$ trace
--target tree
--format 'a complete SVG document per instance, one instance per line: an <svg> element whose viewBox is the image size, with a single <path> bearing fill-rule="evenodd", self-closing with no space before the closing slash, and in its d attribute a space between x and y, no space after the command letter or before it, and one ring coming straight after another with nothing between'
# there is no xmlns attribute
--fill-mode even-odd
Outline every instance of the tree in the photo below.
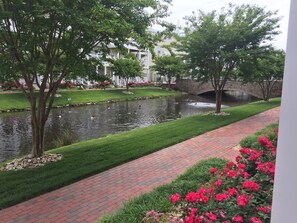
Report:
<svg viewBox="0 0 297 223"><path fill-rule="evenodd" d="M210 80L216 95L216 113L220 113L221 107L222 94L226 83L229 79L234 78L239 64L246 56L257 53L258 50L266 46L268 41L272 39L277 33L279 18L275 16L277 12L266 11L262 8L255 6L246 5L236 6L230 4L227 10L222 9L220 12L215 11L208 13L199 12L197 16L194 14L187 18L190 27L185 29L185 36L180 38L180 43L179 50L186 52L185 58L187 62L188 71L191 76L198 81L206 82Z"/></svg>
<svg viewBox="0 0 297 223"><path fill-rule="evenodd" d="M184 64L182 60L182 58L178 57L173 54L171 55L159 56L155 58L154 62L155 64L153 67L153 68L160 76L164 76L167 77L168 85L169 90L171 87L171 81L173 77L180 77L180 76L183 72L184 68Z"/></svg>
<svg viewBox="0 0 297 223"><path fill-rule="evenodd" d="M120 58L114 61L112 67L114 74L115 75L119 76L119 77L124 79L126 83L126 89L128 93L129 87L129 79L132 78L139 76L141 76L141 73L143 69L143 65L137 59L134 55L129 55L126 57Z"/></svg>
<svg viewBox="0 0 297 223"><path fill-rule="evenodd" d="M172 0L153 0L149 1L143 0L120 1L100 0L30 0L2 0L0 6L0 52L1 58L7 58L0 61L0 71L17 81L21 78L25 81L27 87L20 85L23 92L30 103L32 132L32 156L37 157L43 155L44 139L44 127L50 113L58 87L62 80L70 76L82 75L95 70L96 64L89 60L92 51L97 45L103 53L107 51L109 43L114 43L120 48L132 37L142 46L151 45L157 36L149 35L146 28L167 15L167 5ZM34 87L39 89L37 95Z"/></svg>
<svg viewBox="0 0 297 223"><path fill-rule="evenodd" d="M270 100L272 90L276 83L283 78L284 68L285 55L284 51L280 50L276 50L271 48L260 55L255 55L248 60L244 61L240 66L240 77L244 83L253 83L258 84L261 89L264 102Z"/></svg>

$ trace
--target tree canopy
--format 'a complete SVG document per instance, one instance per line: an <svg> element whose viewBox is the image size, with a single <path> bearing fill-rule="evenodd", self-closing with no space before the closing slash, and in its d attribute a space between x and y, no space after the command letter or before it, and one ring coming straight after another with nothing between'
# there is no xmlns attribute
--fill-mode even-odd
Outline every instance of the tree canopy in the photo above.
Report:
<svg viewBox="0 0 297 223"><path fill-rule="evenodd" d="M180 42L178 47L180 51L186 52L185 57L189 74L196 80L205 82L210 80L216 94L216 112L220 113L221 105L222 92L227 81L235 76L239 64L244 58L252 54L256 54L260 53L262 48L266 48L269 43L278 32L277 30L278 26L279 18L276 16L277 12L267 11L263 8L256 6L247 5L235 6L230 4L229 8L218 11L213 11L209 13L205 13L201 11L186 18L189 25L185 30L185 35L179 38Z"/></svg>
<svg viewBox="0 0 297 223"><path fill-rule="evenodd" d="M50 112L59 83L68 76L83 75L89 72L94 72L94 66L101 61L89 60L91 52L97 45L103 54L107 52L109 42L121 48L130 38L134 39L142 46L150 46L156 37L148 33L147 28L155 22L162 23L161 19L167 15L167 5L172 0L132 0L128 1L108 0L34 0L30 1L24 0L2 0L0 7L0 56L6 59L0 61L1 76L4 72L7 78L12 78L18 81L21 77L26 83L26 88L20 85L23 92L31 104L32 118L33 146L32 156L41 156L43 151L44 126ZM39 93L37 97L34 90L37 85Z"/></svg>
<svg viewBox="0 0 297 223"><path fill-rule="evenodd" d="M160 76L164 76L168 78L167 79L169 87L170 88L171 81L173 77L180 77L183 73L184 68L184 64L182 58L173 54L171 55L159 56L155 58L154 62L155 64L153 67L153 68Z"/></svg>
<svg viewBox="0 0 297 223"><path fill-rule="evenodd" d="M277 50L273 48L268 48L263 54L251 57L240 64L240 78L243 83L254 83L259 85L261 89L264 101L268 101L270 97L272 89L278 81L282 80L284 71L285 53L281 50Z"/></svg>
<svg viewBox="0 0 297 223"><path fill-rule="evenodd" d="M127 55L129 56L117 59L113 62L112 69L115 75L119 76L119 77L124 79L126 83L126 89L128 92L129 88L129 80L130 78L134 78L142 75L143 66L139 60L133 55Z"/></svg>

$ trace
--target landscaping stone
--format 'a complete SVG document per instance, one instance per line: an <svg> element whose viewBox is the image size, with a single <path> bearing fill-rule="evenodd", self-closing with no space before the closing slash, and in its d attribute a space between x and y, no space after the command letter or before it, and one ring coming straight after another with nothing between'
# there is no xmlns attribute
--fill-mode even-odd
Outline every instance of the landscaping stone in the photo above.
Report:
<svg viewBox="0 0 297 223"><path fill-rule="evenodd" d="M31 157L31 155L28 155L22 158L18 159L16 159L6 164L2 167L1 166L0 171L20 170L28 168L34 168L38 167L43 166L48 163L50 163L58 161L62 159L62 155L60 154L44 154L42 157L34 158Z"/></svg>

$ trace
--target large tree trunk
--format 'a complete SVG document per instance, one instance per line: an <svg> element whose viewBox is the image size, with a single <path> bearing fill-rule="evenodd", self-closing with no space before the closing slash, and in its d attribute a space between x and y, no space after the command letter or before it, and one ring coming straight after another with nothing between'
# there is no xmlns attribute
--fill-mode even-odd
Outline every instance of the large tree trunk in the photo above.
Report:
<svg viewBox="0 0 297 223"><path fill-rule="evenodd" d="M168 88L170 91L171 87L171 78L168 78Z"/></svg>
<svg viewBox="0 0 297 223"><path fill-rule="evenodd" d="M130 78L126 79L126 90L128 93L129 89L129 79Z"/></svg>
<svg viewBox="0 0 297 223"><path fill-rule="evenodd" d="M30 93L26 94L31 106L31 116L32 138L32 151L31 156L34 157L39 157L43 155L44 149L45 124L47 120L53 104L54 100L54 96L57 90L58 83L57 85L56 83L56 87L50 88L46 94L45 92L45 84L40 87L39 95L37 99L33 89L33 86L30 87Z"/></svg>
<svg viewBox="0 0 297 223"><path fill-rule="evenodd" d="M221 111L222 97L223 91L221 90L217 90L215 91L216 97L216 108L215 113L220 113Z"/></svg>
<svg viewBox="0 0 297 223"><path fill-rule="evenodd" d="M258 83L260 87L262 92L262 96L264 101L269 101L269 98L270 100L272 90L276 82L277 81L262 81L264 82L260 82Z"/></svg>
<svg viewBox="0 0 297 223"><path fill-rule="evenodd" d="M32 126L32 136L33 134L32 143L32 157L39 157L43 155L44 147L44 125L40 125L33 116L33 112L32 114L32 118L31 122Z"/></svg>

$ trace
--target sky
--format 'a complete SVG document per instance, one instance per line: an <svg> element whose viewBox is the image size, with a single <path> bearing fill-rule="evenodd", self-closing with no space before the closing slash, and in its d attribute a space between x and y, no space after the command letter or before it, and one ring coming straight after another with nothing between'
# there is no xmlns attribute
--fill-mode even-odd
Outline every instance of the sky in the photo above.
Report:
<svg viewBox="0 0 297 223"><path fill-rule="evenodd" d="M188 15L191 15L193 11L195 12L201 10L207 12L214 10L220 10L220 8L228 6L228 3L232 2L231 3L239 5L242 4L248 4L257 5L273 11L278 10L278 16L281 17L280 28L281 34L278 35L273 42L273 44L276 48L285 50L286 48L287 35L288 23L289 14L290 0L172 0L172 6L170 6L169 10L171 13L170 17L167 20L177 25L181 25L181 26L185 24L185 20L183 18Z"/></svg>

